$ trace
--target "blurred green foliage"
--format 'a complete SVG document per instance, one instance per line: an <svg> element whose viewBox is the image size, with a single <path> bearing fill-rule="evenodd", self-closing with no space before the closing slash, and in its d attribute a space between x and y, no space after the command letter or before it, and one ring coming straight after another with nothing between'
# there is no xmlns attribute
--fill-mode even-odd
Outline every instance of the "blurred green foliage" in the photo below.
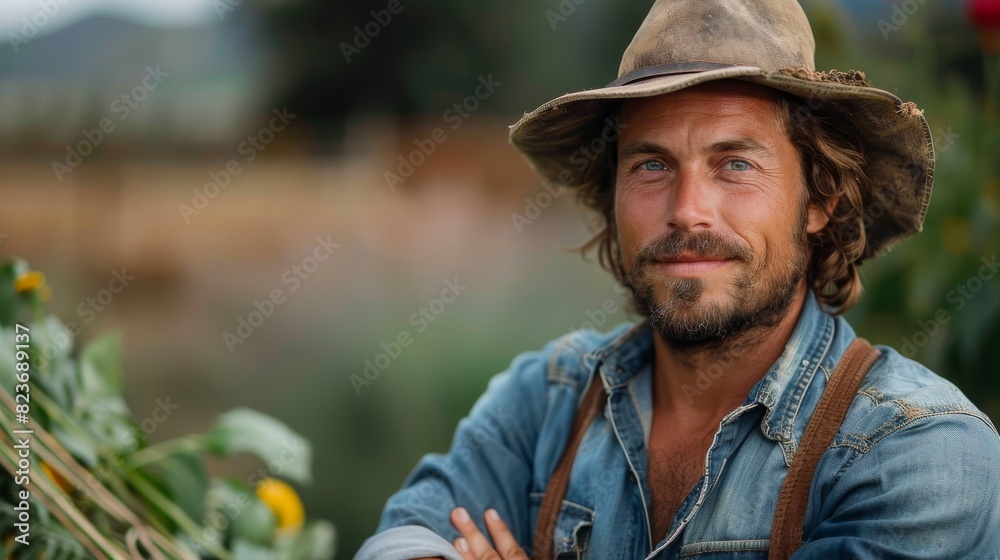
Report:
<svg viewBox="0 0 1000 560"><path fill-rule="evenodd" d="M257 475L243 482L233 477L211 477L204 466L207 454L222 459L246 452L256 456L270 472L300 484L311 482L312 445L279 421L256 411L240 408L222 414L209 431L148 445L146 436L180 409L166 397L149 418L135 420L122 395L121 337L117 332L92 340L72 359L75 333L54 316L46 314L45 303L52 293L42 273L30 270L26 262L17 258L0 264L0 334L5 342L0 349L0 421L5 435L0 440L0 534L5 536L0 552L6 558L27 559L46 558L75 559L140 557L149 554L181 559L216 558L226 560L328 560L334 557L336 531L328 521L305 521L301 503L293 488L280 480Z"/></svg>

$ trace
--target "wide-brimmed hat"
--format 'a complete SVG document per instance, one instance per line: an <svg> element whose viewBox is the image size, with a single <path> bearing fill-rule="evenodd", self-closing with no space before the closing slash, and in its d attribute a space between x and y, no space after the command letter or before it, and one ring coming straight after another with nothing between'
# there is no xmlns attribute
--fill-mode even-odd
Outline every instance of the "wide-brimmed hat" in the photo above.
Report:
<svg viewBox="0 0 1000 560"><path fill-rule="evenodd" d="M622 99L656 96L714 80L736 79L767 86L799 97L801 111L845 119L859 131L863 146L868 189L863 194L867 247L862 258L872 256L922 228L933 185L934 149L927 121L913 103L905 103L892 93L871 87L862 72L816 72L814 60L815 41L807 18L797 0L656 0L622 57L617 79L604 87L563 95L526 114L510 131L510 142L527 157L536 171L548 182L572 187L580 184L585 165L594 160L593 148L612 142L616 134L608 112Z"/></svg>

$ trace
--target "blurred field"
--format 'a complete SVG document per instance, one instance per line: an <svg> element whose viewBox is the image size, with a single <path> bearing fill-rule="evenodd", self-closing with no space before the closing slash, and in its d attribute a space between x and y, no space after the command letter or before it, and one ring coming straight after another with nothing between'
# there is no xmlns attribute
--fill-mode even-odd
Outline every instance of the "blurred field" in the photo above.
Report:
<svg viewBox="0 0 1000 560"><path fill-rule="evenodd" d="M509 217L544 190L504 142L505 119L494 119L485 131L469 129L471 135L491 137L483 147L516 187L499 193L473 167L431 165L403 191L390 193L381 180L385 168L380 158L323 161L283 158L253 163L252 172L237 178L186 225L177 207L226 162L128 164L87 168L67 184L55 184L48 168L35 162L7 163L1 169L8 181L0 221L11 234L1 242L4 253L21 255L47 274L55 295L50 308L66 321L79 325L86 340L108 329L125 330L126 397L140 418L154 408L155 399L168 396L182 408L151 440L202 430L218 412L240 405L255 407L283 419L316 445L316 484L302 492L311 515L332 519L342 532L344 551L373 530L382 503L424 451L445 449L454 426L493 374L503 369L515 355L601 316L605 299L620 302L611 279L560 247L580 243L588 236L569 195L561 197L519 235ZM221 334L231 332L277 287L289 294L268 319L230 353ZM414 339L375 381L357 393L350 381L405 329ZM318 237L329 238L341 246L300 284L282 281L285 273L311 255ZM430 323L410 316L440 295L446 279L468 287ZM97 298L112 277L114 270L136 277L105 306ZM621 311L598 322L603 329L626 319ZM473 142L455 141L450 150L466 154ZM441 162L458 157L443 150Z"/></svg>

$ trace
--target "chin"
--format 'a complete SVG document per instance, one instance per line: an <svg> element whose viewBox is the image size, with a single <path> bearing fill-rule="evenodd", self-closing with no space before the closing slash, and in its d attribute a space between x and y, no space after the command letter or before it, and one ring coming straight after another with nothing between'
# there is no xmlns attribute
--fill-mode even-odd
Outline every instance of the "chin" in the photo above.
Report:
<svg viewBox="0 0 1000 560"><path fill-rule="evenodd" d="M686 278L671 277L664 279L657 290L654 304L658 307L664 307L676 310L695 310L699 308L727 306L734 304L734 298L720 285L724 282L700 278Z"/></svg>

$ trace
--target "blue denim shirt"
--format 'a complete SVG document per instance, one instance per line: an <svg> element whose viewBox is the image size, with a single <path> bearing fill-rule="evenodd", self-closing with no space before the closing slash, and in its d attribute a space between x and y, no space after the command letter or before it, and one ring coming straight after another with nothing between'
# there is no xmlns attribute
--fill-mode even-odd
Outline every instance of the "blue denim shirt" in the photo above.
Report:
<svg viewBox="0 0 1000 560"><path fill-rule="evenodd" d="M541 499L564 449L578 405L590 381L602 383L608 396L604 412L590 425L578 452L552 544L557 558L596 560L674 559L765 559L777 495L813 411L841 355L856 335L846 321L824 312L811 292L783 353L738 407L721 421L705 460L705 473L681 505L666 534L650 534L647 445L652 415L651 386L652 332L647 323L624 324L610 332L577 331L549 343L540 351L518 355L508 370L494 377L467 417L460 421L449 453L424 456L395 495L388 500L377 530L355 557L359 560L407 560L426 556L462 560L450 543L459 536L449 521L449 512L458 505L467 508L486 535L481 513L495 507L529 555ZM820 461L811 488L804 528L805 542L795 559L1000 559L1000 439L993 424L954 385L889 347L879 346L882 353L861 387L837 436ZM727 378L722 367L685 390L694 398Z"/></svg>

